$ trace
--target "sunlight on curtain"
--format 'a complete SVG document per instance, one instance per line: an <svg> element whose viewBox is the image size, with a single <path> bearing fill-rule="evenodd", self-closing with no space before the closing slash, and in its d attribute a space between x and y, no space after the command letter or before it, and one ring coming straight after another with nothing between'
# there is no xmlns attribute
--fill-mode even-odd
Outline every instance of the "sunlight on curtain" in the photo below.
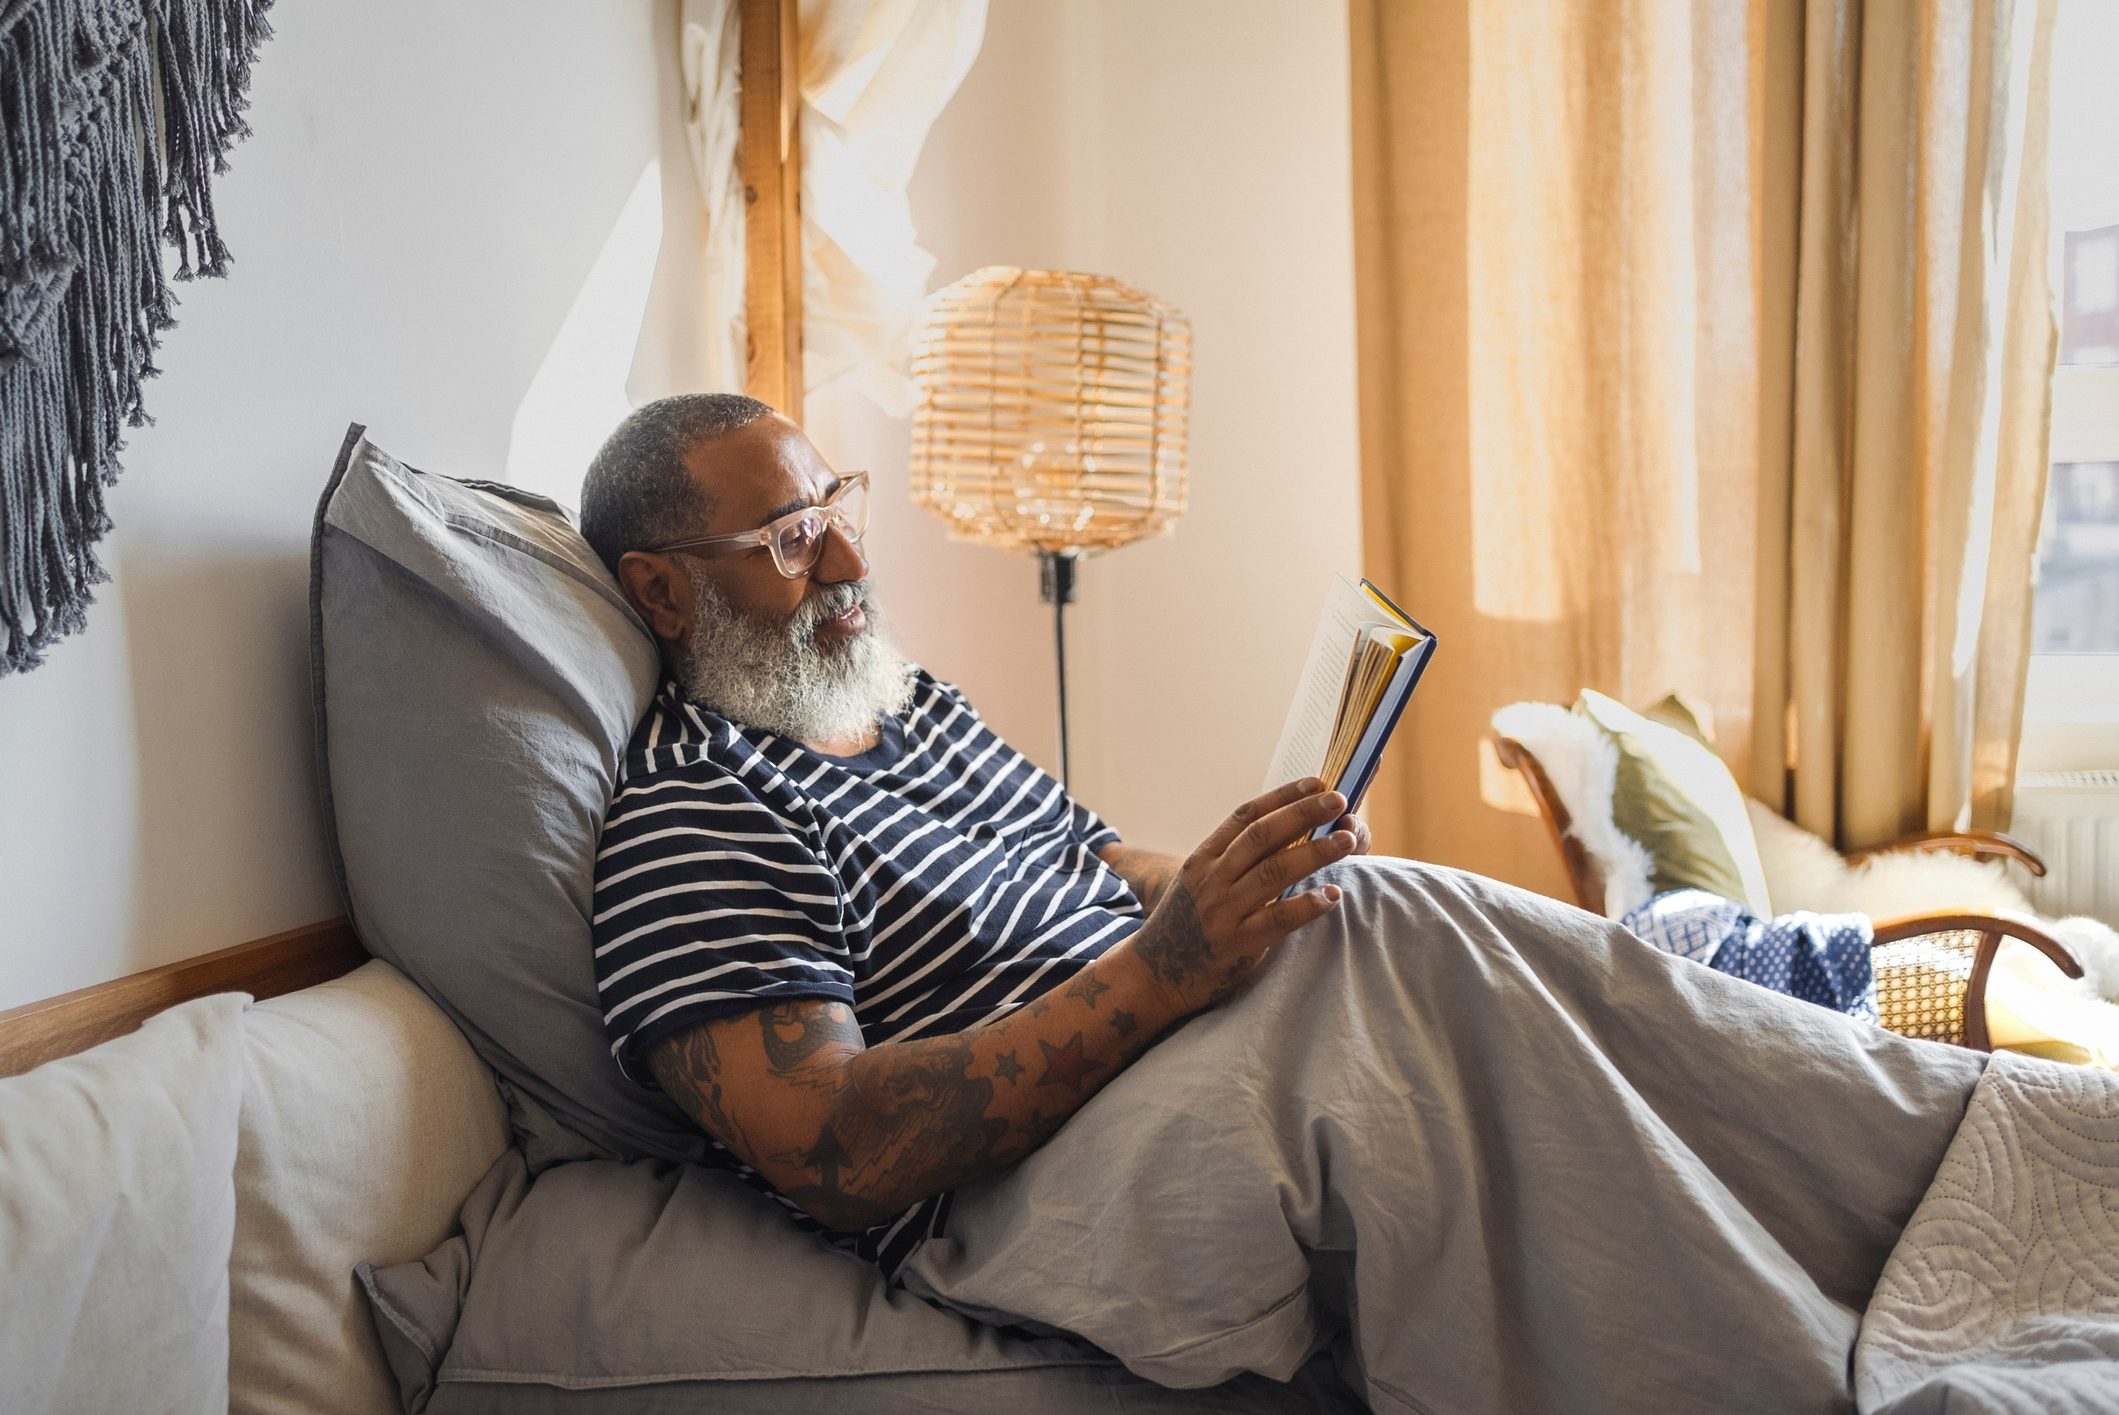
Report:
<svg viewBox="0 0 2119 1415"><path fill-rule="evenodd" d="M1614 572L1624 578L1613 599L1624 606L1670 577L1701 573L1700 449L1725 441L1716 408L1701 406L1695 343L1748 334L1745 287L1705 281L1699 266L1718 257L1743 282L1748 225L1720 168L1743 163L1720 105L1694 103L1696 80L1741 62L1741 12L1726 8L1599 11L1475 5L1468 11L1471 72L1489 80L1469 94L1467 240L1474 609L1499 619L1557 623ZM1627 470L1624 477L1584 476L1590 463ZM1615 542L1642 552L1612 558Z"/></svg>
<svg viewBox="0 0 2119 1415"><path fill-rule="evenodd" d="M1787 795L1774 800L1812 831L1856 846L1917 830L2008 824L2028 650L2035 547L2045 482L2051 375L2057 342L2046 264L2051 0L1996 0L1986 5L1868 5L1836 31L1860 57L1833 56L1832 72L1851 72L1851 112L1828 142L1809 112L1802 139L1845 167L1797 208L1801 276L1828 262L1848 270L1836 303L1798 304L1799 371L1848 390L1844 398L1794 401L1799 456L1791 477L1799 533L1807 501L1840 518L1833 535L1788 539L1790 627L1782 652L1794 722ZM1851 263L1839 254L1847 230L1857 234ZM1805 94L1816 84L1814 54L1806 61Z"/></svg>
<svg viewBox="0 0 2119 1415"><path fill-rule="evenodd" d="M1382 845L1548 887L1559 883L1554 851L1479 750L1493 709L1521 698L1568 702L1584 686L1638 702L1679 688L1713 709L1721 751L1756 794L1851 842L2006 811L2001 755L2012 758L2043 451L2039 381L2050 367L2050 315L2032 253L2042 253L2042 116L2051 0L1963 4L1515 0L1352 1L1354 159L1366 569L1436 628L1445 649L1411 707L1369 811Z"/></svg>

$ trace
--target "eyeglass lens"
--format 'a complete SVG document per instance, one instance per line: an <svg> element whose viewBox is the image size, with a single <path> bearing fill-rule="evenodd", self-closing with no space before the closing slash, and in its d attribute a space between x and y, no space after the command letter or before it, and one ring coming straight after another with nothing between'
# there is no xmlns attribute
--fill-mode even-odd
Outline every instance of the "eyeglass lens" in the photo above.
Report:
<svg viewBox="0 0 2119 1415"><path fill-rule="evenodd" d="M865 532L868 510L868 488L865 481L847 483L829 502L784 524L779 530L774 552L784 574L793 575L807 572L820 556L829 522L837 522L849 540L858 542Z"/></svg>

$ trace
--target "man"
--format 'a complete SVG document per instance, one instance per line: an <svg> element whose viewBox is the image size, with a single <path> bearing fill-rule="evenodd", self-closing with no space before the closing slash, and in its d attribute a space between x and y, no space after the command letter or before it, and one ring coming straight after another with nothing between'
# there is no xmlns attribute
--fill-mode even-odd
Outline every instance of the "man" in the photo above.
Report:
<svg viewBox="0 0 2119 1415"><path fill-rule="evenodd" d="M866 480L835 474L794 426L748 398L694 394L642 407L611 436L583 487L583 530L663 647L670 677L632 740L599 849L595 957L615 1057L630 1077L668 1091L742 1171L798 1215L923 1293L975 1314L1073 1331L1166 1385L1207 1385L1245 1368L1282 1378L1326 1346L1375 1408L1845 1408L1854 1319L1979 1078L1977 1057L1908 1043L1666 958L1607 924L1482 880L1394 861L1358 861L1367 833L1319 781L1294 782L1241 805L1184 861L1133 848L987 729L958 691L907 662L886 637L865 574Z"/></svg>

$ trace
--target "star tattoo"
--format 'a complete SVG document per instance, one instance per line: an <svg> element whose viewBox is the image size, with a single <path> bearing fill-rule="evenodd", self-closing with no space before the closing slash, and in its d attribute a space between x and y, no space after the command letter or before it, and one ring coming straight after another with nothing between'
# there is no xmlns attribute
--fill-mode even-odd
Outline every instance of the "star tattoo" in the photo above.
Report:
<svg viewBox="0 0 2119 1415"><path fill-rule="evenodd" d="M1016 1084L1019 1077L1024 1069L1018 1059L1014 1050L998 1053L994 1065L996 1074L1012 1086Z"/></svg>
<svg viewBox="0 0 2119 1415"><path fill-rule="evenodd" d="M1092 1009L1096 1007L1097 999L1102 992L1110 990L1111 985L1088 973L1084 973L1071 982L1066 990L1068 995L1079 1000Z"/></svg>
<svg viewBox="0 0 2119 1415"><path fill-rule="evenodd" d="M1041 1087L1047 1085L1061 1085L1079 1091L1089 1073L1098 1068L1098 1063L1084 1056L1083 1033L1077 1032L1064 1047L1055 1047L1041 1038L1038 1042L1046 1068L1036 1084Z"/></svg>
<svg viewBox="0 0 2119 1415"><path fill-rule="evenodd" d="M1120 1038L1130 1038L1136 1029L1137 1019L1130 1013L1122 1009L1116 1009L1110 1019L1112 1027Z"/></svg>

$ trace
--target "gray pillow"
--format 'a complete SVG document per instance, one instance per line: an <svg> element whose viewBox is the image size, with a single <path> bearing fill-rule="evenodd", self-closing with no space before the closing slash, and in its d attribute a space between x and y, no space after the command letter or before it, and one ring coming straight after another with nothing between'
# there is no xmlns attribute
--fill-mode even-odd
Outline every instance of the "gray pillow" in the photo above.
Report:
<svg viewBox="0 0 2119 1415"><path fill-rule="evenodd" d="M704 1136L666 1097L625 1081L609 1054L592 968L589 916L594 851L622 752L658 681L658 649L598 559L555 502L509 487L427 474L394 461L351 427L318 510L312 547L312 676L324 812L349 913L367 949L408 975L446 1011L501 1080L515 1130L534 1167L576 1156L698 1158Z"/></svg>
<svg viewBox="0 0 2119 1415"><path fill-rule="evenodd" d="M553 1167L533 1179L513 1151L498 1162L463 1205L460 1234L421 1262L358 1270L409 1411L437 1415L675 1411L907 1413L997 1409L1020 1415L1139 1411L1169 1414L1359 1410L1320 1358L1287 1387L1252 1376L1206 1391L1168 1391L1132 1376L1108 1356L1070 1341L995 1332L886 1285L877 1270L795 1230L772 1204L728 1174L682 1165L588 1161Z"/></svg>

